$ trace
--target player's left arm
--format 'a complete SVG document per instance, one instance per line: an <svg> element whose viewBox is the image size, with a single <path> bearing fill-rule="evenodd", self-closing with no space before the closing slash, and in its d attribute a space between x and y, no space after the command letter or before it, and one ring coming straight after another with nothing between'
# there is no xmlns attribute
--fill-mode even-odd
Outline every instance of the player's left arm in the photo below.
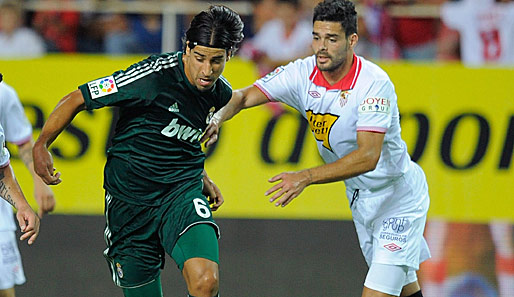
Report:
<svg viewBox="0 0 514 297"><path fill-rule="evenodd" d="M207 198L211 207L211 211L215 211L224 203L224 199L219 188L217 186L209 177L204 168L203 173L203 193Z"/></svg>
<svg viewBox="0 0 514 297"><path fill-rule="evenodd" d="M45 214L54 210L55 204L55 199L54 194L48 185L45 184L39 176L35 173L34 168L34 164L32 154L32 150L34 143L32 139L22 144L18 145L18 150L19 156L22 161L26 167L29 171L33 179L34 187L34 195L37 203L39 207L38 214L40 218Z"/></svg>
<svg viewBox="0 0 514 297"><path fill-rule="evenodd" d="M381 133L365 131L357 131L357 140L358 148L347 155L332 163L325 164L320 166L294 172L283 172L269 179L269 182L279 182L265 192L266 197L274 193L269 202L275 202L275 206L286 206L304 190L308 186L312 184L320 184L340 181L357 176L375 169L380 157L385 134Z"/></svg>

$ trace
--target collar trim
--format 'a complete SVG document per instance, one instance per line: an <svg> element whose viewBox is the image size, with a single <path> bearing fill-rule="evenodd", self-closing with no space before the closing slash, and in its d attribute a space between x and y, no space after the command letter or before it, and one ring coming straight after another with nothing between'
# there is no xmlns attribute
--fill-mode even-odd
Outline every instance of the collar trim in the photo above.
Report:
<svg viewBox="0 0 514 297"><path fill-rule="evenodd" d="M353 57L352 67L351 67L349 72L339 81L332 85L330 85L316 65L315 65L313 70L309 78L315 85L319 86L324 87L328 90L335 90L333 89L342 90L348 90L353 89L355 85L359 75L362 68L362 63L360 58L354 54Z"/></svg>

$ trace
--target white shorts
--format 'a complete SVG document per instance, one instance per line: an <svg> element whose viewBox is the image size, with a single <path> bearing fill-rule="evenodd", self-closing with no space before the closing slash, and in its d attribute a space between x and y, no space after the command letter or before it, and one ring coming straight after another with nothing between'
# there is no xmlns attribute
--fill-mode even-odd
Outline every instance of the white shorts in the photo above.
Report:
<svg viewBox="0 0 514 297"><path fill-rule="evenodd" d="M412 161L410 168L404 176L394 181L391 185L378 191L360 190L351 208L360 246L368 266L373 263L406 266L415 270L419 270L419 264L430 257L428 246L423 236L429 204L428 188L423 170ZM353 193L347 193L348 197L352 197Z"/></svg>
<svg viewBox="0 0 514 297"><path fill-rule="evenodd" d="M2 290L11 288L16 285L20 285L26 282L22 265L21 258L18 248L16 236L14 231L1 231L0 234L0 289Z"/></svg>

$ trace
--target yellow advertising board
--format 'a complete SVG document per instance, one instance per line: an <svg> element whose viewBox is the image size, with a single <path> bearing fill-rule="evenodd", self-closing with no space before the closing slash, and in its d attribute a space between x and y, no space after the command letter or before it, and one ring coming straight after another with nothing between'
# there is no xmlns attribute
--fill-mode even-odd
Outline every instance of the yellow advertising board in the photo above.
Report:
<svg viewBox="0 0 514 297"><path fill-rule="evenodd" d="M471 69L455 64L396 64L379 64L387 71L396 87L402 119L402 133L412 156L424 169L429 183L431 202L429 216L445 218L453 221L486 222L492 219L514 220L513 202L514 98L514 69ZM295 111L289 109L277 116L276 107L266 105L245 111L224 125L217 146L207 152L206 168L225 196L225 204L217 213L216 217L254 218L347 219L351 217L343 183L310 186L287 208L275 208L263 194L272 185L266 180L281 172L301 169L322 164L316 148L315 140L305 122ZM70 213L98 214L103 212L102 176L106 149L112 125L112 111L108 109L80 113L68 128L51 147L56 167L62 174L63 184L53 187L58 203L56 213ZM2 61L0 67L6 81L16 89L34 126L35 137L58 100L81 84L127 67L142 57L113 58L102 56L56 55L34 60ZM235 88L247 86L257 78L255 67L250 63L235 59L227 64L225 75ZM19 180L29 198L33 203L31 178L18 159L12 162ZM15 155L16 149L11 145L10 149Z"/></svg>

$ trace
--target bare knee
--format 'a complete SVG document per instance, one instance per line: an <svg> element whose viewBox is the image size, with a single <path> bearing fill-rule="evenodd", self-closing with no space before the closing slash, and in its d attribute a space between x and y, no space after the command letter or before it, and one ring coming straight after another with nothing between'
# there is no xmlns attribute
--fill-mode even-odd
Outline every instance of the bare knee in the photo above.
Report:
<svg viewBox="0 0 514 297"><path fill-rule="evenodd" d="M190 294L197 297L211 297L217 295L219 288L219 276L217 263L203 258L192 258L185 262L183 272L184 277Z"/></svg>

